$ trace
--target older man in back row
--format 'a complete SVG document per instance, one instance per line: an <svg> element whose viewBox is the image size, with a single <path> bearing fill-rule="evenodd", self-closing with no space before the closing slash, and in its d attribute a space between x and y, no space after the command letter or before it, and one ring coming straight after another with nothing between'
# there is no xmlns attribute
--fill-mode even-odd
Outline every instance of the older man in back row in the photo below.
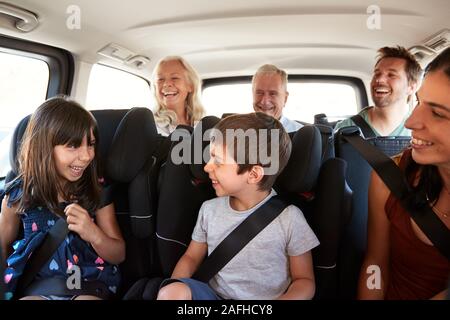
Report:
<svg viewBox="0 0 450 320"><path fill-rule="evenodd" d="M253 103L254 112L262 112L273 117L281 122L287 132L292 132L296 131L302 127L302 124L289 119L282 115L282 111L287 101L289 94L287 90L287 75L285 71L280 69L273 65L269 64L265 64L258 69L252 79Z"/></svg>

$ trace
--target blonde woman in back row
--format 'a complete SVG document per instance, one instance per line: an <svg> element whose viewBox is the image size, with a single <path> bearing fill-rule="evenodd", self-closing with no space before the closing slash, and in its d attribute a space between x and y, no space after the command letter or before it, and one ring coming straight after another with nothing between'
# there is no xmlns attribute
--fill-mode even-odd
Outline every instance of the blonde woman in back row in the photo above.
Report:
<svg viewBox="0 0 450 320"><path fill-rule="evenodd" d="M178 56L168 56L159 61L154 70L153 75L153 89L157 105L154 111L155 120L159 134L167 136L179 125L183 125L194 126L204 115L204 109L200 100L201 90L201 81L199 76L193 67L184 59Z"/></svg>

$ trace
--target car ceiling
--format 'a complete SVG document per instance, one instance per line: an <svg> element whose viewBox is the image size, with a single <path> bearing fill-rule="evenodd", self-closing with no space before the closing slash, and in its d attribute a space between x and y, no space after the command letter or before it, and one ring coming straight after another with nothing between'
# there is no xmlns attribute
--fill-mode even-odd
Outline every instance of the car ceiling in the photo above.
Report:
<svg viewBox="0 0 450 320"><path fill-rule="evenodd" d="M135 0L122 1L116 0L14 0L14 4L36 13L40 21L38 28L28 33L22 33L0 24L0 33L64 48L72 52L77 60L90 63L99 62L127 70L148 78L156 62L165 55L181 55L190 61L197 69L203 78L219 77L252 74L258 66L264 63L274 63L292 73L359 75L366 77L370 74L377 48L388 45L399 45L410 47L420 44L435 33L449 26L450 1L446 0L408 0L386 1L364 0L306 0L167 0L163 1ZM99 50L110 43L115 43L150 59L150 63L141 71L96 54ZM66 28L67 8L72 5L78 6L81 14L81 29L72 30ZM371 5L377 5L381 11L381 29L370 30L366 24L371 12L366 12Z"/></svg>

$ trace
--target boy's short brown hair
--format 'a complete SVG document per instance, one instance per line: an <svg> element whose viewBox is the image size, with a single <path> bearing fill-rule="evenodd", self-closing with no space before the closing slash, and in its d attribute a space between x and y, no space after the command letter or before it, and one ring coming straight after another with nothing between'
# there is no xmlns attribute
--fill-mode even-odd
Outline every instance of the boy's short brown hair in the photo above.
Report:
<svg viewBox="0 0 450 320"><path fill-rule="evenodd" d="M221 120L215 127L216 133L220 131L223 145L227 147L227 151L232 151L233 158L238 164L238 175L250 171L254 165L258 165L266 168L273 165L274 156L276 156L275 161L278 161L278 168L275 174L266 174L266 169L264 176L259 185L259 190L270 190L272 187L277 177L285 167L291 154L291 141L289 136L279 121L270 116L260 112L254 113L240 114L229 116ZM245 134L253 129L256 134L257 142L252 144L250 138L248 139L244 134L244 142L245 150L238 150L239 143L239 139L234 133L231 141L227 141L227 131L230 130L236 133L241 132ZM278 144L278 155L272 155L272 149L273 143ZM267 155L270 159L270 163L264 162L261 156L262 154ZM213 133L211 139L211 143L218 142L217 135ZM239 152L245 151L243 161L239 161ZM257 161L250 163L251 157ZM234 146L233 150L228 149L232 146ZM276 129L278 133L272 131ZM276 141L271 140L276 137Z"/></svg>

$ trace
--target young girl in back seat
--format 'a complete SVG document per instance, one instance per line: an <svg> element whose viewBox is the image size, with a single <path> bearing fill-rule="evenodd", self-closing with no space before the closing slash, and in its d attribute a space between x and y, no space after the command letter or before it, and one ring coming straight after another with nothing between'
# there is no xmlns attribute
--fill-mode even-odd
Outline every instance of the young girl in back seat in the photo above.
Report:
<svg viewBox="0 0 450 320"><path fill-rule="evenodd" d="M7 260L7 268L4 275L4 280L7 286L6 298L11 298L23 273L28 260L42 243L49 231L59 219L66 219L69 232L48 261L41 266L32 284L22 291L14 294L17 298L37 300L45 299L50 300L94 299L105 298L116 292L120 281L120 275L116 265L125 259L125 244L115 218L114 205L108 201L101 202L101 187L98 176L97 155L98 136L96 122L92 115L77 103L63 98L54 98L46 101L32 115L23 138L19 156L19 168L18 177L8 184L5 189L0 218L0 234L2 250L5 258L14 250ZM24 238L11 245L18 235L20 219L24 228ZM75 292L73 288L82 289Z"/></svg>

